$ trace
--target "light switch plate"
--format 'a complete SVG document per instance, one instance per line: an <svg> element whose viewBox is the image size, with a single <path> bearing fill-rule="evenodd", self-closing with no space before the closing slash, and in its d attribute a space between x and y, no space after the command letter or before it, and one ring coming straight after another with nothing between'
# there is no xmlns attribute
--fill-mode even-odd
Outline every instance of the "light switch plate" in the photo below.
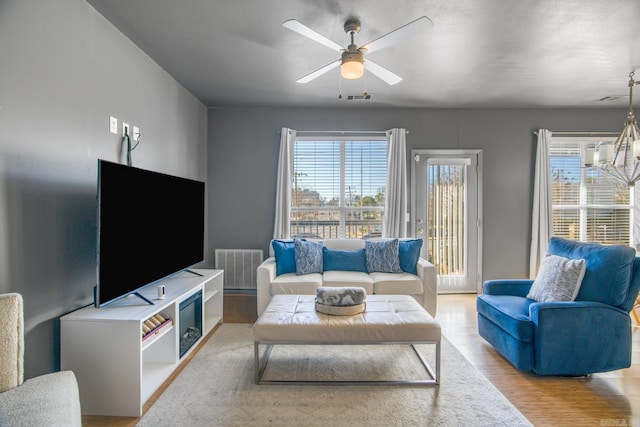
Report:
<svg viewBox="0 0 640 427"><path fill-rule="evenodd" d="M110 116L109 127L110 125L110 132L114 134L118 134L118 121L116 117Z"/></svg>

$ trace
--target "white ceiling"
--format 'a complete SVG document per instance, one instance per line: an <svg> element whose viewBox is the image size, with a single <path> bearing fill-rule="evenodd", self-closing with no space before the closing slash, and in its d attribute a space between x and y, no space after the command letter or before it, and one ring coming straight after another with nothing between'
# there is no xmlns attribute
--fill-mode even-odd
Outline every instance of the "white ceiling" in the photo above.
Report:
<svg viewBox="0 0 640 427"><path fill-rule="evenodd" d="M309 106L377 106L451 108L474 107L622 107L628 105L628 73L637 69L636 79L640 79L640 0L254 0L86 0L208 107L248 105ZM369 58L404 78L399 84L390 86L370 74L357 81L340 80L338 68L307 84L295 83L297 79L338 58L337 53L281 26L283 21L295 18L320 33L346 47L349 40L343 29L344 20L352 16L361 20L362 30L356 37L356 44L361 45L424 15L434 22L432 31L371 54ZM365 91L373 95L369 101L347 101L345 95L361 95ZM621 97L613 100L598 101L606 97ZM338 100L341 84L343 99Z"/></svg>

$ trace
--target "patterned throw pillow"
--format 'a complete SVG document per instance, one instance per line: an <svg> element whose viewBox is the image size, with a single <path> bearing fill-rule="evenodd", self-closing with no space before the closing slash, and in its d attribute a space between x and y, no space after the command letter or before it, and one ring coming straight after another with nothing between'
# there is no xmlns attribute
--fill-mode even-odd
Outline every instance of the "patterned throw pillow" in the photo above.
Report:
<svg viewBox="0 0 640 427"><path fill-rule="evenodd" d="M365 240L365 253L367 269L369 273L375 272L402 273L399 260L398 239L375 241Z"/></svg>
<svg viewBox="0 0 640 427"><path fill-rule="evenodd" d="M306 241L294 238L296 271L296 275L302 275L314 273L323 273L323 242L316 242Z"/></svg>
<svg viewBox="0 0 640 427"><path fill-rule="evenodd" d="M539 271L535 280L526 298L532 299L538 302L557 301L574 301L580 289L586 268L586 261L583 259L570 259L554 255L547 254L541 263Z"/></svg>

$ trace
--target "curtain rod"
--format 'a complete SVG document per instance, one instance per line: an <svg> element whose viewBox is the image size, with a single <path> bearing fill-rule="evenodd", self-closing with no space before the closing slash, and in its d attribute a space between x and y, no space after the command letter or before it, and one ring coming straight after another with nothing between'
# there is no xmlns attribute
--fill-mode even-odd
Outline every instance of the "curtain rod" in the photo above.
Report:
<svg viewBox="0 0 640 427"><path fill-rule="evenodd" d="M296 131L297 134L305 134L303 133L312 134L343 134L341 135L348 134L380 134L385 135L387 131ZM409 134L409 130L405 130L405 134ZM281 134L281 130L278 130L277 133Z"/></svg>
<svg viewBox="0 0 640 427"><path fill-rule="evenodd" d="M616 136L620 133L618 132L580 132L560 131L558 132L552 131L552 135L584 135L588 136L605 135L609 135ZM538 135L538 131L534 131L533 133L534 135Z"/></svg>

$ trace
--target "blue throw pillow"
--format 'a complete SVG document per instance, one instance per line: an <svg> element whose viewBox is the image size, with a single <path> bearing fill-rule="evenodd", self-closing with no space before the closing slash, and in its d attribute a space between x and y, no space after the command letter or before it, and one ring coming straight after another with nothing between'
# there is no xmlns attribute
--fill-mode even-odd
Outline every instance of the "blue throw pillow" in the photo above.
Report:
<svg viewBox="0 0 640 427"><path fill-rule="evenodd" d="M400 268L398 246L398 239L375 241L365 240L365 253L367 269L368 273L377 272L401 273L402 269Z"/></svg>
<svg viewBox="0 0 640 427"><path fill-rule="evenodd" d="M272 244L274 251L276 262L276 275L278 276L282 274L296 272L295 253L294 241L274 240L273 239Z"/></svg>
<svg viewBox="0 0 640 427"><path fill-rule="evenodd" d="M326 271L334 270L367 272L366 264L365 249L355 250L345 250L329 249L323 246L323 270Z"/></svg>
<svg viewBox="0 0 640 427"><path fill-rule="evenodd" d="M323 246L323 242L314 242L298 239L294 239L295 253L295 267L296 275L302 275L314 273L323 273L323 254L322 250Z"/></svg>
<svg viewBox="0 0 640 427"><path fill-rule="evenodd" d="M413 274L417 274L417 263L420 256L420 252L423 244L423 239L413 239L409 240L400 240L398 246L400 267L405 272Z"/></svg>

